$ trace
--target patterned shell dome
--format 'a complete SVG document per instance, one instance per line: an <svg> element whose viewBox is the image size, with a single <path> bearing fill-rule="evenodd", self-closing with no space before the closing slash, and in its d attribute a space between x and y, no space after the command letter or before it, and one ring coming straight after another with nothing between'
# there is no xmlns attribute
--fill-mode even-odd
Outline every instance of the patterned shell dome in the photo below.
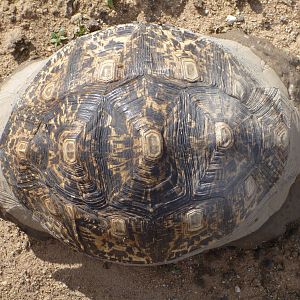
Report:
<svg viewBox="0 0 300 300"><path fill-rule="evenodd" d="M268 83L267 76L259 69L252 53L242 59L235 42L226 43L214 38L167 26L139 24L117 26L85 36L69 44L52 56L21 97L10 118L1 140L3 172L15 195L56 238L89 255L118 262L137 264L155 264L169 262L224 244L241 237L259 227L266 217L258 217L272 202L272 195L287 182L285 174L295 158L291 152L296 121L296 113L294 107L281 89Z"/></svg>

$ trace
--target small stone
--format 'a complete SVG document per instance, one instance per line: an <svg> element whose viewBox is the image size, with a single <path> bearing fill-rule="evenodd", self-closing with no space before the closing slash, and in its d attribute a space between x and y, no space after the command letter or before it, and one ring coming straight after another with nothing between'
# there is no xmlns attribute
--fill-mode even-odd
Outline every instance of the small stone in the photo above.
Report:
<svg viewBox="0 0 300 300"><path fill-rule="evenodd" d="M16 16L17 12L17 9L15 5L11 5L9 11L9 15L11 16L13 16L11 15Z"/></svg>
<svg viewBox="0 0 300 300"><path fill-rule="evenodd" d="M89 31L89 32L93 32L99 30L101 28L99 22L94 19L92 19L88 21L86 25L86 26Z"/></svg>
<svg viewBox="0 0 300 300"><path fill-rule="evenodd" d="M147 21L144 11L141 11L137 17L137 22L142 22L140 23L146 22L147 22Z"/></svg>
<svg viewBox="0 0 300 300"><path fill-rule="evenodd" d="M11 15L10 14L9 19L11 23L15 23L17 19L15 15Z"/></svg>
<svg viewBox="0 0 300 300"><path fill-rule="evenodd" d="M59 16L59 10L55 7L51 9L51 14L52 12L53 16Z"/></svg>
<svg viewBox="0 0 300 300"><path fill-rule="evenodd" d="M280 22L283 24L287 24L288 22L286 17L285 16L281 16L280 18Z"/></svg>
<svg viewBox="0 0 300 300"><path fill-rule="evenodd" d="M89 9L89 10L88 14L90 18L92 18L98 20L103 20L105 21L108 17L108 13L109 15L110 10L107 6L101 7L94 5Z"/></svg>
<svg viewBox="0 0 300 300"><path fill-rule="evenodd" d="M78 24L82 22L83 18L81 13L78 13L72 16L70 21L72 22L70 23L77 24Z"/></svg>
<svg viewBox="0 0 300 300"><path fill-rule="evenodd" d="M31 4L24 4L21 14L22 17L26 19L34 19L36 16L35 7Z"/></svg>
<svg viewBox="0 0 300 300"><path fill-rule="evenodd" d="M270 21L271 20L269 20L265 18L264 18L261 23L262 28L267 29L265 30L270 30L271 29L271 25L272 25Z"/></svg>
<svg viewBox="0 0 300 300"><path fill-rule="evenodd" d="M230 15L228 15L226 19L226 21L228 25L232 25L237 21L237 17Z"/></svg>
<svg viewBox="0 0 300 300"><path fill-rule="evenodd" d="M197 8L203 8L203 1L201 0L194 0L194 6Z"/></svg>
<svg viewBox="0 0 300 300"><path fill-rule="evenodd" d="M245 20L244 16L240 15L236 17L236 21L239 22L244 22Z"/></svg>
<svg viewBox="0 0 300 300"><path fill-rule="evenodd" d="M2 7L2 11L4 12L9 10L9 4L7 0L3 0Z"/></svg>
<svg viewBox="0 0 300 300"><path fill-rule="evenodd" d="M209 14L209 10L207 9L205 9L204 12L205 15L208 15Z"/></svg>
<svg viewBox="0 0 300 300"><path fill-rule="evenodd" d="M24 36L20 28L16 28L7 32L4 38L3 47L7 52L12 53L17 50L18 46L18 45L22 44L24 40Z"/></svg>
<svg viewBox="0 0 300 300"><path fill-rule="evenodd" d="M241 293L241 290L239 286L235 286L235 292L237 293Z"/></svg>
<svg viewBox="0 0 300 300"><path fill-rule="evenodd" d="M290 34L290 38L292 41L296 41L296 39L299 34L298 32L294 31L293 30Z"/></svg>
<svg viewBox="0 0 300 300"><path fill-rule="evenodd" d="M79 0L60 0L58 3L58 8L62 8L63 10L63 15L66 17L70 17L74 14L77 9L79 4L78 1Z"/></svg>

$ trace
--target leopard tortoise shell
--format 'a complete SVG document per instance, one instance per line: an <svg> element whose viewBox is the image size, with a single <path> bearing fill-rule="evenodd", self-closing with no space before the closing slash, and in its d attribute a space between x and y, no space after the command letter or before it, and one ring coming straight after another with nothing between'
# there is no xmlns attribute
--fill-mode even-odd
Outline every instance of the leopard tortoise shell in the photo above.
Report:
<svg viewBox="0 0 300 300"><path fill-rule="evenodd" d="M247 48L235 42L200 35L170 26L138 23L117 26L87 35L69 43L48 59L35 62L19 71L3 84L1 90L0 133L1 139L0 204L2 215L10 215L13 221L49 234L77 250L101 259L132 264L159 264L173 262L209 249L229 244L256 231L280 209L287 197L291 186L300 172L299 143L300 132L298 112L279 77Z"/></svg>

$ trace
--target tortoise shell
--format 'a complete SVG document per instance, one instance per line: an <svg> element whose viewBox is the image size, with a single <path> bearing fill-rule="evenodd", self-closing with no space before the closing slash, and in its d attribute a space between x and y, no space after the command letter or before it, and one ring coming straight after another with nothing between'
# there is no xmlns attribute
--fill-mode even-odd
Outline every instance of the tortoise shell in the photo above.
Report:
<svg viewBox="0 0 300 300"><path fill-rule="evenodd" d="M291 183L288 175L295 158L291 150L296 129L296 111L283 89L269 83L264 67L252 61L255 54L239 53L237 45L172 27L149 24L128 24L87 35L70 43L53 55L32 82L16 105L5 128L1 141L3 174L19 201L26 206L53 236L76 249L89 255L117 262L137 264L156 264L174 261L225 244L248 234L263 224L271 213L266 210L275 203L277 189L288 190Z"/></svg>

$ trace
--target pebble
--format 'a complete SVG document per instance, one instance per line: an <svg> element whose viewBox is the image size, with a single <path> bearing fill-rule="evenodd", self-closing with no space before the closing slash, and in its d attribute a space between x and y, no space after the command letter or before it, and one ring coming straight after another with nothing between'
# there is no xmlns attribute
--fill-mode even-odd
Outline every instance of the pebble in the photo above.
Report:
<svg viewBox="0 0 300 300"><path fill-rule="evenodd" d="M52 12L53 16L59 16L59 10L55 7L51 9L51 14Z"/></svg>
<svg viewBox="0 0 300 300"><path fill-rule="evenodd" d="M237 17L230 15L228 15L226 19L227 24L230 25L235 24L233 23L237 22Z"/></svg>
<svg viewBox="0 0 300 300"><path fill-rule="evenodd" d="M245 20L244 16L240 15L236 17L238 23L239 22L244 22Z"/></svg>
<svg viewBox="0 0 300 300"><path fill-rule="evenodd" d="M2 4L2 11L4 12L9 10L9 4L7 0L4 0Z"/></svg>
<svg viewBox="0 0 300 300"><path fill-rule="evenodd" d="M34 4L30 4L26 3L23 7L21 14L21 16L25 19L34 19L36 16L35 9L33 5Z"/></svg>
<svg viewBox="0 0 300 300"><path fill-rule="evenodd" d="M202 8L203 6L203 1L201 0L194 0L194 6L197 8Z"/></svg>
<svg viewBox="0 0 300 300"><path fill-rule="evenodd" d="M75 12L79 5L78 0L59 0L57 6L58 8L62 8L64 16L67 17L71 17Z"/></svg>
<svg viewBox="0 0 300 300"><path fill-rule="evenodd" d="M93 5L89 10L88 14L90 18L96 19L97 20L101 20L99 19L105 20L108 16L109 11L110 11L108 7L103 7L101 6L99 7L95 5Z"/></svg>
<svg viewBox="0 0 300 300"><path fill-rule="evenodd" d="M88 32L93 32L99 30L101 28L99 22L94 19L90 19L87 23L86 25L88 30L90 31Z"/></svg>
<svg viewBox="0 0 300 300"><path fill-rule="evenodd" d="M70 20L72 24L77 24L81 23L83 18L81 13L76 13L78 14L73 15Z"/></svg>
<svg viewBox="0 0 300 300"><path fill-rule="evenodd" d="M24 36L20 28L16 28L7 32L4 38L3 46L4 50L10 53L11 53L17 50L17 46L23 42L24 38Z"/></svg>
<svg viewBox="0 0 300 300"><path fill-rule="evenodd" d="M288 22L287 18L284 16L280 16L280 22L284 24L287 24Z"/></svg>
<svg viewBox="0 0 300 300"><path fill-rule="evenodd" d="M239 286L235 286L235 292L237 293L241 293L241 290Z"/></svg>

